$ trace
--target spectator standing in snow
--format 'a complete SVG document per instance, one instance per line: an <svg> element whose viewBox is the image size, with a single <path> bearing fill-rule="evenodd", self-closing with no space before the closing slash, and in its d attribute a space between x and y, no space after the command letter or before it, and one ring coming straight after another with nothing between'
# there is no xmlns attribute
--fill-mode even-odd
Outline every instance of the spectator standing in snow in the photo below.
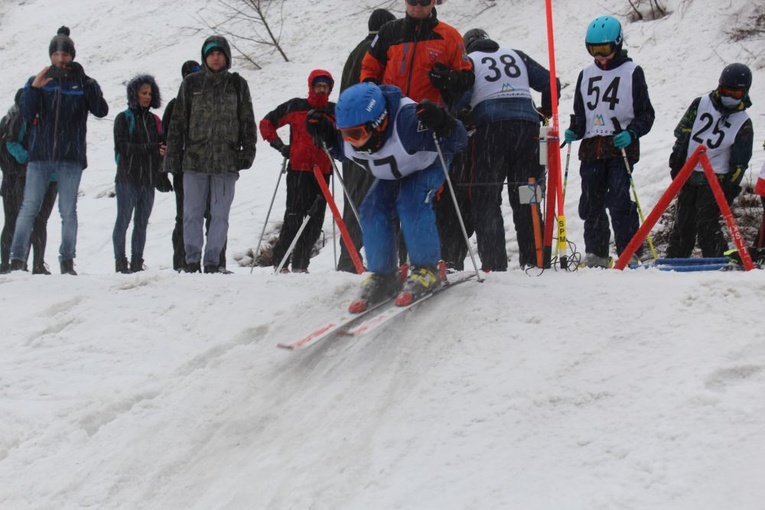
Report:
<svg viewBox="0 0 765 510"><path fill-rule="evenodd" d="M117 169L115 180L117 215L113 231L113 242L116 273L126 273L143 271L143 259L148 223L153 207L156 188L165 191L170 191L172 187L166 174L160 171L165 148L160 119L149 110L161 106L160 90L152 75L138 75L129 81L127 88L128 109L118 114L114 122L114 138ZM131 258L129 264L126 255L126 233L130 223L133 216L133 229L131 243Z"/></svg>
<svg viewBox="0 0 765 510"><path fill-rule="evenodd" d="M752 155L753 145L753 124L746 111L752 104L748 94L752 81L752 73L745 64L735 63L725 67L720 76L717 88L705 96L696 98L690 105L674 132L676 139L669 161L672 179L682 169L688 157L701 143L707 147L706 153L724 191L726 199L729 205L741 191L740 185ZM728 248L720 227L720 211L700 163L678 194L675 219L670 235L666 254L668 258L689 258L697 241L704 257L721 257Z"/></svg>
<svg viewBox="0 0 765 510"><path fill-rule="evenodd" d="M384 9L375 9L371 14L368 20L368 34L354 49L348 57L342 71L340 92L355 84L359 83L362 62L379 30L384 24L395 19L395 15ZM372 175L368 173L351 161L343 161L342 166L343 179L348 192L355 206L359 206L374 179ZM363 245L361 231L359 224L348 201L344 201L343 218L354 246L360 252ZM357 273L345 240L340 241L341 250L338 262L338 270Z"/></svg>
<svg viewBox="0 0 765 510"><path fill-rule="evenodd" d="M175 196L176 208L175 225L172 234L173 258L173 268L177 271L182 271L185 267L185 254L183 234L183 175L182 170L178 173L172 174L173 178L172 185ZM177 98L173 98L167 103L162 117L163 139L167 141L168 131L175 104ZM203 70L198 62L194 60L188 60L182 64L181 73L183 78L195 72ZM226 265L226 242L221 252L219 266L225 271ZM209 202L205 212L205 232L209 231L210 217Z"/></svg>
<svg viewBox="0 0 765 510"><path fill-rule="evenodd" d="M231 52L227 40L220 36L211 36L204 41L201 52L204 70L188 75L183 81L179 90L168 132L167 147L163 170L176 174L183 172L184 206L183 215L183 233L186 262L184 270L190 273L199 272L203 263L205 273L227 273L220 265L220 257L227 237L230 211L240 170L251 168L255 157L257 134L250 91L246 80L237 74L229 72L231 65ZM209 203L211 219L205 245L203 226L205 212Z"/></svg>
<svg viewBox="0 0 765 510"><path fill-rule="evenodd" d="M608 209L613 229L617 254L621 254L638 229L639 223L637 208L630 195L630 182L622 151L626 154L631 169L639 159L639 138L650 132L655 116L642 68L634 63L623 48L623 34L620 22L611 16L595 18L588 26L585 39L586 47L594 62L580 72L575 89L574 110L570 127L564 133L566 144L583 139L579 149L581 185L582 192L579 203L579 216L584 221L585 267L608 267L610 262L609 252L610 236ZM636 259L642 258L642 246L635 254Z"/></svg>
<svg viewBox="0 0 765 510"><path fill-rule="evenodd" d="M472 64L466 53L462 37L456 29L438 19L436 7L437 0L405 0L406 16L383 25L362 62L361 81L394 85L401 89L403 95L417 102L427 99L437 104L451 108L461 95L473 85L474 77ZM460 232L448 192L436 202L436 213L441 230ZM400 262L405 264L405 248L400 246ZM449 224L453 228L444 228Z"/></svg>
<svg viewBox="0 0 765 510"><path fill-rule="evenodd" d="M541 113L548 118L552 115L549 71L521 51L502 47L482 29L471 29L464 36L467 51L475 68L475 83L459 103L469 105L471 124L477 128L473 136L471 197L472 201L472 218L478 244L478 251L484 271L506 271L507 259L504 224L501 208L503 182L507 179L509 202L512 210L519 251L519 263L522 267L537 266L533 224L533 208L520 202L519 186L528 184L530 177L542 183L544 168L539 162L539 129L541 118L534 105L530 89L541 93Z"/></svg>
<svg viewBox="0 0 765 510"><path fill-rule="evenodd" d="M298 240L290 257L293 272L306 273L309 264L312 248L320 236L326 209L326 202L313 172L314 166L318 166L327 183L332 172L331 161L323 149L316 145L306 129L306 118L310 110L318 115L327 116L329 123L334 121L335 103L328 101L335 82L330 73L324 70L317 69L311 72L308 79L308 98L292 98L281 104L263 118L260 123L261 134L266 141L285 158L290 158L287 170L287 200L283 223L277 243L273 250L273 265L278 266L297 233L304 219L318 200L319 208L311 214L305 230ZM286 125L290 127L290 135L289 144L285 144L276 131ZM285 271L286 263L281 271Z"/></svg>
<svg viewBox="0 0 765 510"><path fill-rule="evenodd" d="M28 127L21 115L19 108L20 99L23 89L19 89L16 94L14 104L0 124L0 163L3 175L0 195L2 195L5 220L0 240L2 256L0 266L0 273L10 272L10 252L17 219L24 195L28 157L27 144ZM47 237L47 222L54 206L57 195L57 186L54 173L44 195L40 211L35 219L31 239L33 255L32 274L50 274L44 260Z"/></svg>
<svg viewBox="0 0 765 510"><path fill-rule="evenodd" d="M351 305L350 312L359 312L389 296L395 295L401 288L396 261L396 217L400 220L402 232L409 250L412 267L404 288L397 298L397 304L405 305L433 290L441 281L437 267L440 256L439 238L433 208L433 198L446 178L433 136L437 135L447 164L455 152L465 148L467 137L464 126L441 107L427 100L417 103L403 96L398 87L361 83L351 87L341 94L336 109L338 134L330 121L322 116L308 118L309 131L329 145L337 157L352 159L370 171L376 178L361 206L360 215L364 240L367 251L367 267L371 273L362 284L361 295Z"/></svg>
<svg viewBox="0 0 765 510"><path fill-rule="evenodd" d="M59 210L62 220L61 244L59 251L61 274L77 275L74 266L78 226L77 215L77 196L82 172L87 167L86 148L86 126L89 113L101 118L108 114L108 106L96 81L85 74L83 67L75 61L75 48L68 28L62 26L49 44L49 55L51 63L28 81L22 93L20 108L24 120L29 128L28 143L29 158L23 203L18 218L11 248L11 270L23 270L28 255L34 222L40 211L54 173L57 182L59 197Z"/></svg>

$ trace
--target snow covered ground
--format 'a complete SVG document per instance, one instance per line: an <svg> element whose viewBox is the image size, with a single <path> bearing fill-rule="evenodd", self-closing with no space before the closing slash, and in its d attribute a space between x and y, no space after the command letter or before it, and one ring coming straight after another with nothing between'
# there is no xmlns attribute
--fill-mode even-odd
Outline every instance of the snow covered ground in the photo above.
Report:
<svg viewBox="0 0 765 510"><path fill-rule="evenodd" d="M125 107L125 81L140 71L155 74L166 101L178 90L181 62L197 57L206 32L194 17L206 1L133 3L113 0L29 0L0 4L0 94L9 106L15 90L47 63L48 42L62 23L71 27L79 62L101 83L111 110L108 120L89 120L89 162L81 187L77 276L0 275L0 509L486 509L761 509L765 498L765 340L761 337L764 272L670 273L655 270L546 272L537 278L515 270L447 292L383 332L358 339L335 339L307 351L291 353L274 348L277 342L298 338L346 306L361 278L334 271L331 245L314 258L308 275L272 275L267 268L238 268L235 259L257 243L279 170L280 155L261 142L253 169L242 173L231 217L228 276L175 274L171 267L172 195L157 195L145 257L150 270L134 275L115 275L110 237L117 205L108 195L114 178L112 120ZM754 7L743 0L719 3L667 0L673 14L656 22L624 23L629 52L645 70L657 116L653 131L642 140L643 156L634 173L642 206L647 213L670 182L666 163L676 122L691 100L713 88L724 64L740 60L755 69L751 114L755 127L755 171L765 162L763 142L765 42L729 43L725 33L746 22ZM400 16L404 3L290 0L282 38L290 63L264 56L260 72L234 67L250 81L258 120L282 100L305 94L309 70L321 66L338 77L347 54L365 34L369 10L388 5ZM482 26L497 40L547 64L544 2L449 0L439 10L441 18L462 30ZM560 122L566 128L577 72L589 62L582 43L586 22L600 14L620 12L628 2L573 0L554 3L558 70L563 83ZM576 216L579 182L576 161L571 162L567 209L569 237L581 247L581 222ZM48 262L55 268L60 229L56 211L49 222ZM275 223L284 212L283 182L271 217ZM515 239L508 234L508 248L515 265Z"/></svg>

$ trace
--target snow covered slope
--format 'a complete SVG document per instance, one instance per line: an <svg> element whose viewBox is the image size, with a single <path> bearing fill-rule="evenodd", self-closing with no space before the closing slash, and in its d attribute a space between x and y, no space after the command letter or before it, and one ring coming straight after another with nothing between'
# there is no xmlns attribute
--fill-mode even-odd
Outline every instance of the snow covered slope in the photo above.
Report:
<svg viewBox="0 0 765 510"><path fill-rule="evenodd" d="M261 142L253 169L242 173L231 217L229 264L235 275L178 275L170 269L174 197L157 195L145 257L150 270L136 275L114 275L111 236L116 206L109 194L114 176L111 120L125 105L124 83L137 72L154 73L167 101L178 89L182 61L197 57L207 32L195 16L208 2L85 0L71 2L29 0L0 3L0 97L12 98L15 90L47 63L48 42L62 23L71 27L79 62L101 83L111 110L108 120L89 122L89 162L81 187L77 277L0 275L0 509L496 509L761 509L765 494L761 481L765 466L765 341L760 333L764 272L672 274L653 270L553 272L533 278L520 271L488 275L484 284L469 283L440 296L381 333L358 339L335 339L303 352L291 353L274 348L277 342L302 336L333 313L343 311L360 277L333 271L331 245L313 260L310 275L271 275L268 269L237 268L233 257L256 245L279 169L280 155ZM756 134L755 169L763 164L763 41L731 43L724 33L743 22L754 7L742 0L719 3L671 0L672 16L654 22L624 23L629 53L644 67L657 117L634 175L644 210L650 209L670 182L666 165L675 124L691 99L713 88L724 64L740 60L755 68L752 115ZM369 10L388 5L400 16L404 2L358 2L291 0L285 3L283 41L290 63L265 56L261 72L234 66L251 84L258 119L287 98L305 94L307 73L320 66L339 77L346 55L365 34ZM547 64L544 4L525 0L447 0L439 15L462 31L481 26L496 39ZM586 22L628 3L573 0L555 3L557 66L563 83L560 122L566 127L578 70L589 62L582 41ZM576 162L572 160L567 207L570 239L581 245L581 223L576 216L579 182ZM60 227L55 214L49 224L48 262L55 264ZM284 188L274 206L274 221L283 214ZM507 236L514 262L514 238Z"/></svg>

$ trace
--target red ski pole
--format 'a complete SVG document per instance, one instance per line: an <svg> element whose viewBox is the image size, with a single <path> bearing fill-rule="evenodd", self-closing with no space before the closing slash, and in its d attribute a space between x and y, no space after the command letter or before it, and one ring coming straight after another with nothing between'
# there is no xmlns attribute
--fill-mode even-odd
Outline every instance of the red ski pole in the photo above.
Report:
<svg viewBox="0 0 765 510"><path fill-rule="evenodd" d="M358 274L361 274L365 271L363 265L345 224L321 172L318 166L313 166L313 172L327 203L329 206L335 221L340 231L342 238L346 244L355 268Z"/></svg>

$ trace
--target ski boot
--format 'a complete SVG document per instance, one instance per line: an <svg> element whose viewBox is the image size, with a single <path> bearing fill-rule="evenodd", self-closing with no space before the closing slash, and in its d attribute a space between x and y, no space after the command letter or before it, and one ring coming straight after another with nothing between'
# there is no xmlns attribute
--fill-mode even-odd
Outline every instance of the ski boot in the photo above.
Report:
<svg viewBox="0 0 765 510"><path fill-rule="evenodd" d="M401 288L401 281L399 272L391 273L372 273L361 283L361 293L359 297L350 303L348 310L352 313L360 313L381 302L396 295Z"/></svg>
<svg viewBox="0 0 765 510"><path fill-rule="evenodd" d="M397 306L407 306L415 301L432 292L442 285L441 271L435 265L424 265L426 266L413 267L412 271L407 280L402 291L397 296L395 302Z"/></svg>

